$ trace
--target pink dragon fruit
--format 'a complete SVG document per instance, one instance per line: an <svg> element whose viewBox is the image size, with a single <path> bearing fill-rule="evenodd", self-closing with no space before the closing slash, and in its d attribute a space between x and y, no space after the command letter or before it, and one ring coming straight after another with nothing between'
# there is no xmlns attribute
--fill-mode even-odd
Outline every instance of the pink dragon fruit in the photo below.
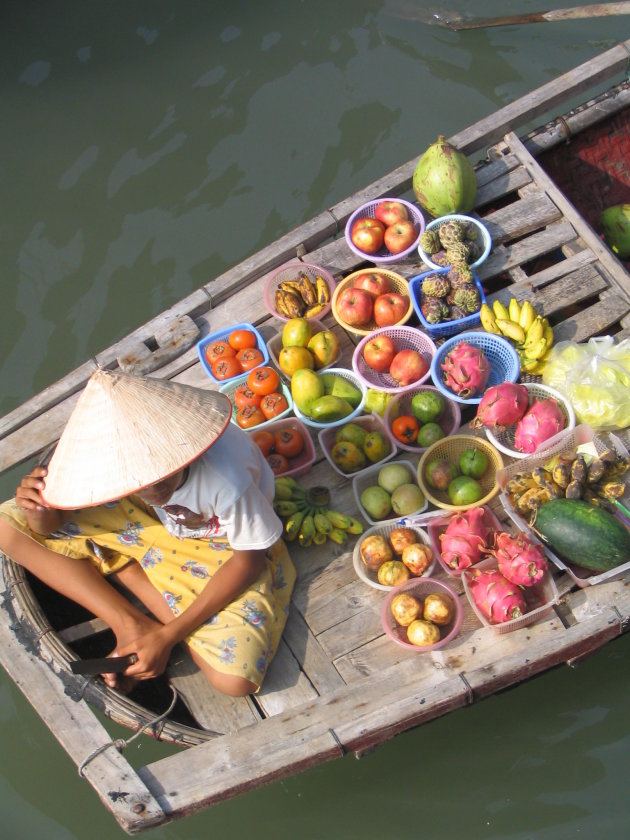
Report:
<svg viewBox="0 0 630 840"><path fill-rule="evenodd" d="M501 532L495 535L495 550L490 552L496 557L499 570L507 580L511 583L527 587L539 583L547 570L547 562L542 548L539 544L533 543L524 533L514 537L506 532Z"/></svg>
<svg viewBox="0 0 630 840"><path fill-rule="evenodd" d="M518 422L524 415L529 405L529 393L524 385L507 382L486 389L479 405L476 416L472 424L475 429L485 426L493 430L504 428Z"/></svg>
<svg viewBox="0 0 630 840"><path fill-rule="evenodd" d="M440 536L441 554L443 562L452 569L459 570L470 567L480 560L484 549L489 545L493 529L483 508L472 508L466 511L454 515L450 520L445 531Z"/></svg>
<svg viewBox="0 0 630 840"><path fill-rule="evenodd" d="M556 400L552 398L540 400L536 399L529 409L518 423L515 431L514 440L515 447L519 452L532 453L545 441L565 428L566 424L566 419Z"/></svg>
<svg viewBox="0 0 630 840"><path fill-rule="evenodd" d="M491 370L490 364L482 349L462 341L455 346L446 356L441 366L445 374L444 379L446 386L463 399L467 399L481 392L486 387Z"/></svg>
<svg viewBox="0 0 630 840"><path fill-rule="evenodd" d="M475 604L489 621L495 623L501 623L519 618L527 612L527 605L521 587L509 582L498 570L485 571L474 569L469 572L468 585Z"/></svg>

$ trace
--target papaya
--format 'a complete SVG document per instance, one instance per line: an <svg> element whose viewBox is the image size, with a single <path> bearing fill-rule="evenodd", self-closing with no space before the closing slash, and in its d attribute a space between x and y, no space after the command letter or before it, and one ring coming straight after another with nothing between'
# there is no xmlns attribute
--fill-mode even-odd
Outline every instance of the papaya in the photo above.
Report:
<svg viewBox="0 0 630 840"><path fill-rule="evenodd" d="M630 560L630 532L617 518L607 511L585 501L576 499L558 498L541 505L537 512L534 527L551 549L568 562L596 572L606 572Z"/></svg>
<svg viewBox="0 0 630 840"><path fill-rule="evenodd" d="M353 409L352 405L345 399L332 395L324 395L313 401L311 404L309 413L312 419L322 423L333 422L342 419L352 413Z"/></svg>
<svg viewBox="0 0 630 840"><path fill-rule="evenodd" d="M625 260L630 259L630 204L619 204L607 208L600 214L600 226L606 243L617 255L620 259Z"/></svg>
<svg viewBox="0 0 630 840"><path fill-rule="evenodd" d="M354 409L359 405L362 398L362 392L344 377L336 374L326 373L321 373L320 377L323 383L325 394L341 398L347 400Z"/></svg>

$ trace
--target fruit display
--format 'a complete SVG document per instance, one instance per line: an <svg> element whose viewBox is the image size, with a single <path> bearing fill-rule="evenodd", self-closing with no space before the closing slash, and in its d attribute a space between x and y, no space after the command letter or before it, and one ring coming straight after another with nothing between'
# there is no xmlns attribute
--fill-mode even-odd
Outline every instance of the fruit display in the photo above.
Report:
<svg viewBox="0 0 630 840"><path fill-rule="evenodd" d="M554 455L545 464L519 470L507 481L504 488L508 501L516 512L532 523L537 519L537 511L547 503L557 499L582 500L592 506L611 512L615 510L614 501L624 495L626 487L621 479L630 468L630 460L611 449L606 449L596 457L576 452Z"/></svg>
<svg viewBox="0 0 630 840"><path fill-rule="evenodd" d="M313 444L308 432L298 420L286 418L267 427L252 431L252 439L260 449L276 476L305 470L313 463L315 455Z"/></svg>
<svg viewBox="0 0 630 840"><path fill-rule="evenodd" d="M306 422L313 421L317 424L323 424L340 421L356 412L363 402L364 393L358 382L354 383L354 374L334 368L321 372L316 372L308 368L302 368L295 371L291 379L291 393L294 405L301 414Z"/></svg>
<svg viewBox="0 0 630 840"><path fill-rule="evenodd" d="M459 265L422 275L422 279L419 283L419 314L429 327L453 321L460 321L478 313L484 300L480 284L468 267ZM416 284L412 281L411 287L416 295ZM434 232L427 231L423 236Z"/></svg>
<svg viewBox="0 0 630 840"><path fill-rule="evenodd" d="M290 379L296 370L302 368L309 368L315 370L320 370L331 365L338 359L340 352L340 344L338 336L332 331L327 329L317 329L307 318L300 317L287 320L281 333L268 344L270 356L285 376Z"/></svg>
<svg viewBox="0 0 630 840"><path fill-rule="evenodd" d="M355 422L350 422L336 428L327 448L320 432L320 442L330 460L341 473L351 474L384 460L392 454L392 446L384 430L380 430L373 422L367 419L367 423Z"/></svg>
<svg viewBox="0 0 630 840"><path fill-rule="evenodd" d="M456 594L439 582L426 577L418 579L411 578L405 585L386 597L382 611L382 624L387 634L400 645L409 649L416 648L429 650L447 643L457 634L461 623L461 607Z"/></svg>
<svg viewBox="0 0 630 840"><path fill-rule="evenodd" d="M364 204L350 218L346 226L346 239L361 254L383 258L392 257L409 251L417 241L420 230L419 221L419 212L408 202L394 198L386 198Z"/></svg>
<svg viewBox="0 0 630 840"><path fill-rule="evenodd" d="M467 157L440 135L436 141L427 148L420 158L414 170L412 183L413 191L420 206L435 218L449 214L470 212L474 206L477 193L477 178L473 167Z"/></svg>
<svg viewBox="0 0 630 840"><path fill-rule="evenodd" d="M484 552L492 545L495 532L495 523L486 509L482 507L474 507L452 515L436 529L436 535L439 542L439 556L446 567L450 570L458 572L475 565L485 556Z"/></svg>
<svg viewBox="0 0 630 840"><path fill-rule="evenodd" d="M372 523L398 516L406 516L417 513L426 505L426 499L415 479L413 464L405 461L393 461L382 466L369 469L354 478L353 482L355 495L362 511Z"/></svg>
<svg viewBox="0 0 630 840"><path fill-rule="evenodd" d="M284 523L283 538L290 543L296 541L300 546L321 545L328 540L342 546L351 535L360 535L363 531L363 526L359 520L342 512L329 508L330 492L328 488L321 486L306 489L293 477L281 476L275 478L275 488L274 509Z"/></svg>
<svg viewBox="0 0 630 840"><path fill-rule="evenodd" d="M471 344L465 341L460 341L448 352L440 366L443 373L443 381L446 387L461 398L466 399L477 396L484 390L490 376L491 366L482 348Z"/></svg>
<svg viewBox="0 0 630 840"><path fill-rule="evenodd" d="M365 535L358 543L358 556L364 568L369 572L374 573L379 584L383 587L398 586L412 577L420 577L429 571L435 558L432 549L424 540L418 531L410 527L396 526L388 533L375 531Z"/></svg>
<svg viewBox="0 0 630 840"><path fill-rule="evenodd" d="M496 298L491 307L487 304L482 305L480 309L481 323L485 331L505 337L513 344L519 357L521 370L532 375L541 375L545 369L554 339L553 330L547 318L542 317L527 299L521 303L513 296L507 307Z"/></svg>
<svg viewBox="0 0 630 840"><path fill-rule="evenodd" d="M320 314L331 300L331 292L327 281L319 274L312 280L305 271L297 270L295 278L283 280L279 283L274 295L274 304L277 311L280 315L289 319L298 317L313 318Z"/></svg>

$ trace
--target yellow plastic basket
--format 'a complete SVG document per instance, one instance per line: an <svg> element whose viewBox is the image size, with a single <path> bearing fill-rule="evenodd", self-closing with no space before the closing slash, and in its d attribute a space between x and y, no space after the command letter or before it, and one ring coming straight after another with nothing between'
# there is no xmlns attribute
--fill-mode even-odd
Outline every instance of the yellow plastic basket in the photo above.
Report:
<svg viewBox="0 0 630 840"><path fill-rule="evenodd" d="M414 312L413 304L410 297L408 281L402 276L397 273L381 267L370 267L350 274L337 284L332 297L332 314L339 325L350 333L364 336L380 328L373 320L364 326L358 327L347 324L341 317L337 308L337 303L341 292L345 289L353 286L355 280L360 274L373 273L385 276L389 281L390 289L406 297L408 304L407 310L403 316L394 326L398 326L404 324L410 319Z"/></svg>

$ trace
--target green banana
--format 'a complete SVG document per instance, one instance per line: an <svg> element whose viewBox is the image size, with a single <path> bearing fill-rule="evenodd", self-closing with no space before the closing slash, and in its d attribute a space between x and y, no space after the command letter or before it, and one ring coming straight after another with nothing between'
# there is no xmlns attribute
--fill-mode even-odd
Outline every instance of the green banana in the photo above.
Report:
<svg viewBox="0 0 630 840"><path fill-rule="evenodd" d="M275 500L281 500L288 501L292 499L293 491L291 487L285 484L275 484Z"/></svg>
<svg viewBox="0 0 630 840"><path fill-rule="evenodd" d="M346 532L344 530L336 528L332 528L329 534L328 533L328 538L334 542L340 545L344 544L347 538Z"/></svg>
<svg viewBox="0 0 630 840"><path fill-rule="evenodd" d="M289 500L276 499L273 504L274 509L277 514L282 517L288 517L295 513L300 509L296 502Z"/></svg>
<svg viewBox="0 0 630 840"><path fill-rule="evenodd" d="M333 527L331 522L325 512L322 511L315 514L313 518L316 531L320 534L327 535Z"/></svg>
<svg viewBox="0 0 630 840"><path fill-rule="evenodd" d="M298 535L300 538L300 540L308 539L312 539L315 532L314 518L311 513L307 513L303 519L300 527Z"/></svg>
<svg viewBox="0 0 630 840"><path fill-rule="evenodd" d="M350 516L351 522L350 526L346 530L348 534L357 535L363 533L363 524L357 519Z"/></svg>
<svg viewBox="0 0 630 840"><path fill-rule="evenodd" d="M311 545L313 540L312 537L305 537L300 533L298 536L298 542L300 546L305 548L310 546Z"/></svg>
<svg viewBox="0 0 630 840"><path fill-rule="evenodd" d="M338 511L328 510L326 514L333 527L332 530L338 529L344 531L350 528L352 521L351 517Z"/></svg>
<svg viewBox="0 0 630 840"><path fill-rule="evenodd" d="M312 538L313 544L318 545L323 545L327 539L327 535L316 530Z"/></svg>
<svg viewBox="0 0 630 840"><path fill-rule="evenodd" d="M307 513L306 509L294 512L286 521L284 528L284 538L289 541L294 540L298 535L303 520Z"/></svg>

